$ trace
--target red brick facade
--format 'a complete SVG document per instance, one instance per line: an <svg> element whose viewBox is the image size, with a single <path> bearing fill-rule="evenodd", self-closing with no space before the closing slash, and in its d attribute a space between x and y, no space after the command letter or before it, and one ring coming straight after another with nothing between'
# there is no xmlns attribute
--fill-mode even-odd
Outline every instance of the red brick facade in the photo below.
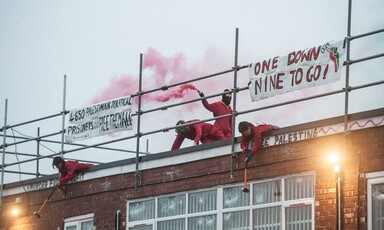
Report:
<svg viewBox="0 0 384 230"><path fill-rule="evenodd" d="M4 208L1 213L0 229L18 230L37 229L42 230L63 229L63 218L91 213L94 213L94 227L98 230L115 229L115 215L117 210L121 211L120 229L126 229L127 200L154 196L229 184L239 183L243 181L244 156L240 155L239 158L232 158L235 165L231 179L231 155L227 154L221 156L173 165L165 166L141 171L139 177L141 183L136 189L134 172L115 175L77 182L67 185L65 198L62 193L56 192L41 213L41 218L36 218L32 213L38 210L50 192L52 188L12 195L3 197ZM346 137L341 133L317 138L264 148L257 153L248 164L248 180L252 181L311 171L315 173L315 229L322 230L336 229L336 183L337 179L331 164L327 162L327 148L335 146L342 150L345 142L347 147L342 170L342 203L343 229L367 229L367 186L365 173L380 171L384 171L384 126L380 126L353 131ZM22 205L25 209L20 218L13 218L7 212L7 208L17 197L22 197Z"/></svg>

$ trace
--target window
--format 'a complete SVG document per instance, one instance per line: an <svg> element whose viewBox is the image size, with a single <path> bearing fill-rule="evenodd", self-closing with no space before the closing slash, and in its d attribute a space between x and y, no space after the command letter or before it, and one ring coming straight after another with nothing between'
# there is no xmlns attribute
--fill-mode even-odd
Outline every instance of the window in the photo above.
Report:
<svg viewBox="0 0 384 230"><path fill-rule="evenodd" d="M140 202L130 203L129 211L129 215L128 216L130 221L146 220L154 218L155 214L155 201L153 198L152 200L142 201Z"/></svg>
<svg viewBox="0 0 384 230"><path fill-rule="evenodd" d="M299 206L295 206L286 208L285 212L286 220L286 228L284 229L291 230L311 230L312 228L312 215L311 206L309 205L301 205Z"/></svg>
<svg viewBox="0 0 384 230"><path fill-rule="evenodd" d="M384 173L377 173L373 176L379 176L379 177L368 179L368 191L367 195L368 201L368 228L369 230L378 229L384 229ZM367 175L367 179L371 176Z"/></svg>
<svg viewBox="0 0 384 230"><path fill-rule="evenodd" d="M199 192L195 193L191 193L189 196L189 213L193 213L209 211L216 210L217 200L217 193L216 189L211 191Z"/></svg>
<svg viewBox="0 0 384 230"><path fill-rule="evenodd" d="M314 229L314 204L315 178L314 174L305 173L284 178L253 182L248 185L250 193L244 193L242 190L243 185L232 185L212 189L195 191L190 191L186 193L169 195L143 200L129 201L127 205L128 210L127 225L128 230L238 230L279 230L284 229L307 230Z"/></svg>
<svg viewBox="0 0 384 230"><path fill-rule="evenodd" d="M86 215L72 217L64 219L64 230L93 230L93 222L94 214L88 214Z"/></svg>
<svg viewBox="0 0 384 230"><path fill-rule="evenodd" d="M253 187L253 204L256 205L271 203L277 202L281 201L281 195L282 193L280 187L281 189L281 180L276 180L272 181L259 183L254 184Z"/></svg>
<svg viewBox="0 0 384 230"><path fill-rule="evenodd" d="M140 226L134 227L130 227L129 230L152 230L152 225L147 225L145 226Z"/></svg>
<svg viewBox="0 0 384 230"><path fill-rule="evenodd" d="M158 216L161 217L175 216L178 215L185 214L185 195L180 195L178 196L174 196L162 198L161 197L158 201Z"/></svg>

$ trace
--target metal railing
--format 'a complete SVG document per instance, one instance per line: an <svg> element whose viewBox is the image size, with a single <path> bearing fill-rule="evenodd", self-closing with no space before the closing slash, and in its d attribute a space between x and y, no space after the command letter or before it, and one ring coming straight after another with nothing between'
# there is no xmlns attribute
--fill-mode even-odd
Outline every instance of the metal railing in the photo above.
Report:
<svg viewBox="0 0 384 230"><path fill-rule="evenodd" d="M350 86L349 79L349 69L350 65L365 61L383 57L384 53L382 53L354 60L350 60L350 45L351 41L357 39L384 32L384 29L374 31L359 35L351 36L350 29L350 16L348 19L348 33L346 39L347 44L346 57L346 61L342 64L346 66L346 80L344 88L330 92L274 104L267 106L240 111L237 111L237 94L242 91L248 90L248 86L239 88L237 84L238 72L249 67L249 65L238 66L238 44L239 30L236 28L235 46L234 65L232 68L217 73L195 78L185 81L163 86L145 91L142 90L142 81L143 55L140 53L140 60L139 89L137 93L130 96L138 98L137 112L132 114L132 116L137 116L137 122L136 133L132 135L90 145L68 143L64 141L66 113L70 113L65 108L66 98L66 76L64 76L63 103L62 112L44 117L13 125L8 125L7 121L8 111L8 101L5 99L4 125L0 130L3 142L0 146L2 157L1 167L0 208L2 204L4 178L4 174L15 173L34 176L38 177L44 175L39 172L39 160L53 157L59 155L63 156L68 153L88 149L96 149L110 151L116 151L135 154L136 162L136 185L139 185L140 169L139 170L140 159L140 155L149 154L146 152L140 152L140 139L145 136L151 135L157 133L166 132L181 126L172 126L141 133L141 117L150 113L184 105L205 99L216 97L225 93L214 94L194 99L145 110L142 110L142 96L148 94L159 91L164 91L185 84L208 79L226 74L233 73L233 87L230 91L233 95L233 112L230 114L208 119L202 119L195 123L207 122L226 117L231 117L232 121L232 131L230 165L231 163L231 178L233 175L234 164L232 154L235 154L235 131L236 117L243 114L252 113L273 108L337 94L345 93L345 108L344 112L345 116L345 133L350 132L347 130L348 116L349 93L354 90L357 90L383 84L384 80L356 86ZM7 134L7 130L17 127L54 118L61 117L62 121L62 129L53 133L41 135L39 131L37 137L26 137L11 135ZM30 157L30 159L17 161L9 163L5 163L5 155L16 153L6 150L7 147L20 145L31 142L37 142L37 154L25 153L17 153L19 156ZM106 147L104 146L109 144L123 141L136 138L136 150L130 150ZM36 162L36 172L26 172L6 170L7 167L23 164L30 162ZM61 146L60 151L51 154L41 155L39 147L43 143L57 144ZM61 135L61 141L46 139ZM7 142L8 137L19 141ZM65 149L66 146L71 146L73 149Z"/></svg>

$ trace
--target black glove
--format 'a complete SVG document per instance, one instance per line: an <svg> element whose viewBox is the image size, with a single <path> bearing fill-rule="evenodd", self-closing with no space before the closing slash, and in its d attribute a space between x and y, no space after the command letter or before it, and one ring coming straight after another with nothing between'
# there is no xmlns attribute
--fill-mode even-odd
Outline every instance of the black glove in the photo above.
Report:
<svg viewBox="0 0 384 230"><path fill-rule="evenodd" d="M200 97L205 97L204 93L198 90L196 91L199 93Z"/></svg>
<svg viewBox="0 0 384 230"><path fill-rule="evenodd" d="M249 162L252 157L254 154L254 153L248 150L247 155L246 159L245 157L245 162Z"/></svg>

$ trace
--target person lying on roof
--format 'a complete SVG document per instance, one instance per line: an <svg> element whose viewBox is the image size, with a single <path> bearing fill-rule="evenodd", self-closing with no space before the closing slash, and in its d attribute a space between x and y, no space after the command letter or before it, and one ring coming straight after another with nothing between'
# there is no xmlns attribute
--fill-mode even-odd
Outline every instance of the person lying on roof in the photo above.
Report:
<svg viewBox="0 0 384 230"><path fill-rule="evenodd" d="M175 130L177 134L176 138L173 143L171 150L179 149L183 142L185 138L189 139L194 141L194 145L198 145L200 141L202 144L225 139L223 134L220 129L213 125L209 123L201 122L203 123L192 124L181 127L177 127ZM193 120L185 122L184 120L179 120L176 125L180 125L195 122L199 120Z"/></svg>

